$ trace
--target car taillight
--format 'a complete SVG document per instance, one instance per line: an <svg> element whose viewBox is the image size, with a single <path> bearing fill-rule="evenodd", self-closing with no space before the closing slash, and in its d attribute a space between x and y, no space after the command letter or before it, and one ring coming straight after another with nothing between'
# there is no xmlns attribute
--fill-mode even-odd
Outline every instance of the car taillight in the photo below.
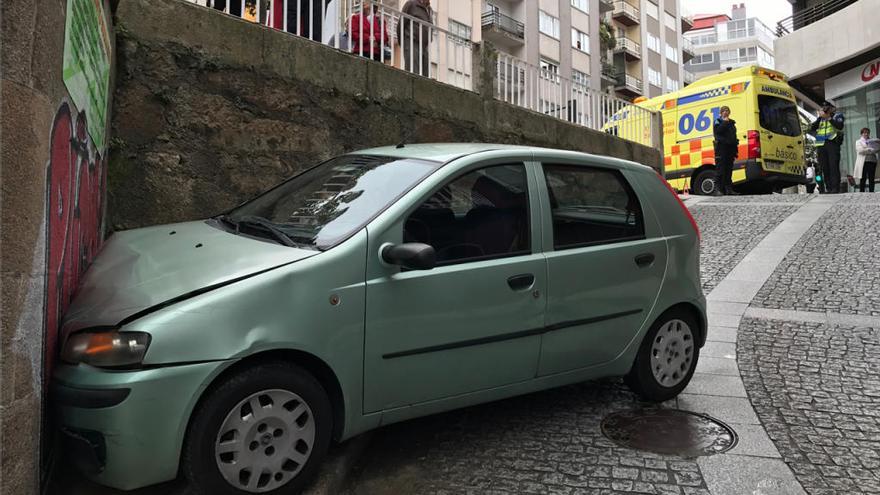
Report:
<svg viewBox="0 0 880 495"><path fill-rule="evenodd" d="M684 212L686 216L690 222L698 238L698 242L701 241L701 234L698 226L695 220L686 206L681 200L675 190L671 186L665 178L661 176L659 172L656 173L658 178L673 196L680 206Z"/></svg>
<svg viewBox="0 0 880 495"><path fill-rule="evenodd" d="M747 144L748 152L747 159L756 159L760 158L761 150L760 135L758 131L750 130L747 133Z"/></svg>

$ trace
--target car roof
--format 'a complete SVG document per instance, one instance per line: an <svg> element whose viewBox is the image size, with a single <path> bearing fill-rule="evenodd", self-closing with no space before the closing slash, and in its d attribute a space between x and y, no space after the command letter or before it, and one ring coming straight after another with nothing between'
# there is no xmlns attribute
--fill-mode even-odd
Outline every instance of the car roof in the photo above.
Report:
<svg viewBox="0 0 880 495"><path fill-rule="evenodd" d="M625 160L592 154L548 148L516 145L487 143L427 143L423 144L407 144L403 147L389 146L366 149L353 152L350 154L367 155L374 155L429 160L445 163L464 156L482 152L506 150L539 154L551 153L569 157L579 155L592 161L613 165L623 168L644 167L644 165Z"/></svg>

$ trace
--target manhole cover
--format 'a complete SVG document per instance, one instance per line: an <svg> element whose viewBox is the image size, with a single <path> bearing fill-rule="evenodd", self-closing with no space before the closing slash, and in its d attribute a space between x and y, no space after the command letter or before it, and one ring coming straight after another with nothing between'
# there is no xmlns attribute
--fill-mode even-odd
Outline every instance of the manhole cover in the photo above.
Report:
<svg viewBox="0 0 880 495"><path fill-rule="evenodd" d="M721 422L708 416L687 411L672 409L642 409L612 413L602 420L602 431L605 436L621 446L663 454L687 457L705 456L724 452L734 447L737 442L737 436L733 429Z"/></svg>

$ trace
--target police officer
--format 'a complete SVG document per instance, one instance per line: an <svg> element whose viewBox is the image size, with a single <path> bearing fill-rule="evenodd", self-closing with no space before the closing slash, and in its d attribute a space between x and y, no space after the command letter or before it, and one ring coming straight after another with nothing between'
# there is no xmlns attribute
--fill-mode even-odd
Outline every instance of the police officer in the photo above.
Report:
<svg viewBox="0 0 880 495"><path fill-rule="evenodd" d="M830 101L824 100L818 113L818 119L812 123L808 132L816 138L815 145L817 149L819 167L825 187L827 193L835 194L840 192L840 171L839 167L840 157L840 147L843 140L844 115L836 111L835 107Z"/></svg>
<svg viewBox="0 0 880 495"><path fill-rule="evenodd" d="M728 194L727 195L733 194L731 178L734 160L737 156L738 142L735 120L730 119L730 110L728 106L722 106L720 109L720 116L715 120L713 128L717 175L717 181L716 195Z"/></svg>

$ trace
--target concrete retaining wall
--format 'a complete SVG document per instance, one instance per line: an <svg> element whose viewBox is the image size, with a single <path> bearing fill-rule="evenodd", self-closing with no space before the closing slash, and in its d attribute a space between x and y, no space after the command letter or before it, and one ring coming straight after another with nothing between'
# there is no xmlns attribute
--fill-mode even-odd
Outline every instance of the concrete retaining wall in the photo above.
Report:
<svg viewBox="0 0 880 495"><path fill-rule="evenodd" d="M461 90L338 51L328 47L177 0L125 0L117 11L119 63L109 181L109 209L111 227L119 229L205 217L231 207L304 168L337 154L368 147L397 143L411 131L410 142L478 141L527 144L586 151L634 160L660 168L661 152L494 100L495 59L491 49L484 46L475 59L475 85L483 94Z"/></svg>

